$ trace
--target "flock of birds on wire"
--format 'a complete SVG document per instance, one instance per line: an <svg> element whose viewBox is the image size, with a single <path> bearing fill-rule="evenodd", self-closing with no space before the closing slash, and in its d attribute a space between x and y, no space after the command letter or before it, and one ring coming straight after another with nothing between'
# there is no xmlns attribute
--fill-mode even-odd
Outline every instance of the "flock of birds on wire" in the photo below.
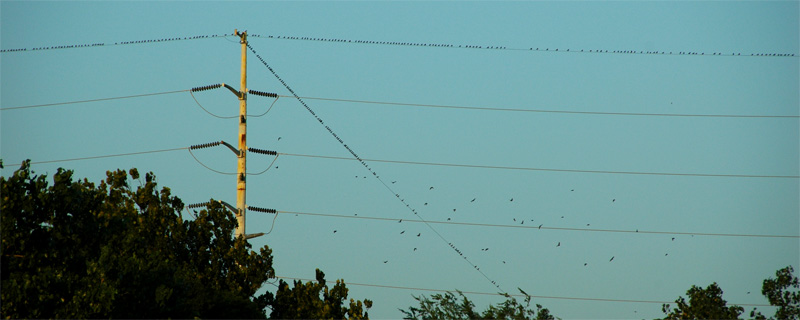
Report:
<svg viewBox="0 0 800 320"><path fill-rule="evenodd" d="M311 41L345 43L388 45L425 47L462 48L473 49L516 50L554 52L585 53L641 54L658 55L681 55L704 56L742 56L765 57L796 57L795 53L752 53L748 54L734 53L683 51L659 51L625 50L582 49L576 50L561 48L541 48L537 47L517 48L511 48L504 46L461 45L434 43L405 42L391 41L358 40L331 38L264 35L253 34L249 37L272 39L298 40ZM133 44L157 43L171 41L202 39L223 37L238 36L233 34L226 34L202 35L186 37L178 37L105 43L95 43L71 45L47 46L31 48L0 49L0 53L4 53L79 48Z"/></svg>

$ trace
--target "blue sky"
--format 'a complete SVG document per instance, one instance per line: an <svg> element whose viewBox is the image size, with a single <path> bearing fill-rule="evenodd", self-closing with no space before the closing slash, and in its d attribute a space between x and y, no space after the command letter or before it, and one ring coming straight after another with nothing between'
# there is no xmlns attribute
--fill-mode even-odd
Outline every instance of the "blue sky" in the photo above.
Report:
<svg viewBox="0 0 800 320"><path fill-rule="evenodd" d="M761 281L788 264L800 268L799 106L800 30L798 2L286 2L0 2L0 50L105 42L98 47L0 53L0 106L4 108L182 90L224 82L239 88L240 48L236 36L127 45L109 45L117 42L250 32L250 44L300 97L513 109L618 113L793 116L788 118L639 116L436 108L304 99L307 105L363 159L587 171L776 176L789 178L653 175L474 168L366 161L388 188L356 161L282 155L267 173L248 177L247 204L280 210L271 234L250 241L256 248L268 244L274 251L276 273L287 278L313 278L315 267L346 283L496 293L492 281L511 294L519 287L535 296L624 300L673 301L693 285L720 284L729 303L768 304L760 293ZM0 111L0 152L7 177L22 160L45 161L178 148L220 140L236 142L237 121L213 118L198 107L188 92L127 99ZM248 120L248 146L282 153L342 157L351 156L249 51L248 88L283 95L266 116ZM98 182L107 170L136 168L156 173L159 183L190 204L216 198L235 204L235 177L206 170L185 150L33 165L36 173L51 174L59 167L74 169L77 175ZM661 315L659 303L533 298L562 318L653 318ZM350 284L350 298L375 300L370 316L395 319L414 302L412 296L431 292ZM201 105L226 117L238 115L237 99L224 89L194 93ZM236 172L235 157L222 147L194 151L199 160L217 171ZM449 47L368 44L281 39L277 36L453 45ZM246 232L267 232L272 225L272 216L249 212ZM273 158L250 153L247 171L261 172ZM273 100L250 95L248 113L261 114ZM470 294L480 308L503 299L498 296ZM430 223L445 242L407 208L406 203L428 221L469 223L477 225ZM790 238L705 235L709 234L786 235ZM487 278L447 245L451 241ZM590 230L636 230L666 233L595 232ZM486 225L539 226L544 229L499 227ZM633 54L614 51L662 52L666 54ZM776 53L795 57L749 56Z"/></svg>

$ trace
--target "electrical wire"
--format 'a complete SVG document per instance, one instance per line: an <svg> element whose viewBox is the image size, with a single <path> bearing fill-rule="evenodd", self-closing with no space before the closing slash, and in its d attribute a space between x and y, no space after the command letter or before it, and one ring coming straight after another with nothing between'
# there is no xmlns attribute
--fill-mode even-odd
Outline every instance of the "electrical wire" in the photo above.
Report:
<svg viewBox="0 0 800 320"><path fill-rule="evenodd" d="M660 304L671 304L675 301L661 301L647 300L625 299L594 298L578 297L550 296L544 295L527 295L532 298L545 299L568 300L588 301L607 302L639 303ZM418 291L441 292L453 292L457 290L436 289L415 287L384 285L349 282L349 281L345 284L347 285L373 287L391 289L413 290ZM504 296L507 295L503 293L482 292L470 291L459 291L465 294L499 296ZM300 278L294 277L276 276L276 278L281 279L316 282L315 279ZM763 304L746 304L736 303L737 306L771 307L771 305ZM525 295L521 294L506 294L513 297L526 297ZM335 281L326 280L327 283L335 283Z"/></svg>
<svg viewBox="0 0 800 320"><path fill-rule="evenodd" d="M515 170L559 172L580 173L616 174L639 175L676 176L713 177L740 178L779 178L798 179L800 176L796 175L757 175L733 174L686 173L648 172L620 171L596 170L564 169L504 166L482 165L462 164L429 162L409 161L378 159L361 159L364 161L389 163L436 166L471 168L490 169ZM325 156L317 155L282 153L278 154L289 156L342 160L356 160L348 157Z"/></svg>
<svg viewBox="0 0 800 320"><path fill-rule="evenodd" d="M124 41L109 43L100 42L96 43L63 45L53 46L47 46L28 48L0 49L0 53L8 53L31 52L49 50L70 49L103 47L123 45L146 44L191 40L215 38L230 36L234 34L224 34L220 35L214 34L216 35L203 35L184 37L161 38L153 39L129 41Z"/></svg>
<svg viewBox="0 0 800 320"><path fill-rule="evenodd" d="M191 90L175 90L177 91L172 91L151 93L135 95L124 96L104 98L86 100L63 102L51 103L47 104L31 105L26 106L10 107L0 108L0 111L35 108L62 105L72 104L93 102L113 100L122 99L135 98L149 96L161 95L185 92Z"/></svg>
<svg viewBox="0 0 800 320"><path fill-rule="evenodd" d="M221 119L230 119L239 118L239 116L221 116L211 112L202 106L202 104L197 100L192 91L189 91L193 99L200 108L210 115ZM269 107L264 113L255 115L256 114L248 114L247 117L252 117L254 118L261 117L267 114L272 108L275 104L279 98L275 98L272 103Z"/></svg>
<svg viewBox="0 0 800 320"><path fill-rule="evenodd" d="M579 111L561 110L531 109L505 108L480 107L472 106L448 105L409 103L345 99L328 98L318 97L300 97L309 100L314 100L355 103L400 106L415 107L438 108L469 110L490 111L521 112L546 113L571 114L596 115L629 116L646 116L669 117L700 117L723 118L800 118L800 115L741 115L719 114L681 114L659 113L642 113L620 112ZM290 97L292 96L279 95L282 97Z"/></svg>
<svg viewBox="0 0 800 320"><path fill-rule="evenodd" d="M730 178L769 178L800 179L799 175L760 175L726 174L690 173L641 172L568 169L539 168L529 167L519 167L484 165L458 164L450 163L423 162L380 159L361 159L364 161L388 163L451 167L470 168L510 170L581 173L616 174L639 175L676 176L711 177ZM168 149L105 155L42 161L32 161L31 164L39 164L64 162L126 156L189 149L188 147ZM340 160L357 160L349 157L324 156L320 155L285 153L278 153L278 155ZM277 161L277 155L268 168L258 173L248 173L248 175L260 175L267 171ZM237 173L220 172L210 168L207 169L217 172L221 174L232 175ZM15 164L7 164L7 166L19 166L21 163ZM199 163L204 166L196 157L192 154Z"/></svg>
<svg viewBox="0 0 800 320"><path fill-rule="evenodd" d="M546 48L530 46L526 47L512 47L493 45L458 44L444 43L430 43L399 41L386 41L364 40L337 38L305 37L274 35L268 35L248 34L248 36L253 38L306 41L348 44L377 45L383 45L417 47L455 49L470 49L510 51L523 51L557 53L590 54L615 54L638 55L676 56L731 57L784 57L793 58L798 56L793 53L757 53L743 54L739 52L724 53L715 51L706 53L695 51L665 51L618 49L619 50L596 49L552 48Z"/></svg>
<svg viewBox="0 0 800 320"><path fill-rule="evenodd" d="M146 151L126 153L116 154L112 154L96 156L92 156L76 158L64 159L55 160L39 161L31 161L30 164L44 164L49 163L64 162L85 160L105 158L127 156L154 153L167 152L180 150L189 149L188 147L182 147L180 148L176 148ZM16 164L11 164L7 166L19 166L23 163Z"/></svg>
<svg viewBox="0 0 800 320"><path fill-rule="evenodd" d="M244 42L247 47L262 63L272 74L305 108L339 143L342 146L356 159L392 194L412 213L417 216L423 221L425 220L419 213L396 192L365 162L327 125L324 122L295 92L253 48L249 42ZM501 287L484 272L455 246L442 235L430 224L425 223L427 227L460 256L489 282L502 292L505 292Z"/></svg>
<svg viewBox="0 0 800 320"><path fill-rule="evenodd" d="M719 237L741 237L764 238L777 238L800 239L800 235L777 235L755 234L719 233L695 232L662 231L632 230L610 229L584 228L554 227L544 226L540 227L536 226L497 224L444 221L434 221L428 220L427 223L438 224L460 226L490 227L497 228L511 228L524 229L545 230L568 231L593 232L618 233L645 234L674 235L706 236ZM363 216L355 216L336 214L314 213L306 212L284 211L277 211L280 212L290 214L316 216L338 218L361 219L396 222L399 218L387 218ZM422 223L422 220L412 220L402 219L403 222L418 223Z"/></svg>
<svg viewBox="0 0 800 320"><path fill-rule="evenodd" d="M239 173L235 172L225 172L216 170L206 165L195 156L191 150L191 148L186 148L190 151L189 152L196 162L207 169L216 173L226 175L236 175ZM250 175L254 176L263 174L264 173L270 169L276 161L278 157L277 155L276 155L273 160L267 168L257 173L246 173L246 175Z"/></svg>

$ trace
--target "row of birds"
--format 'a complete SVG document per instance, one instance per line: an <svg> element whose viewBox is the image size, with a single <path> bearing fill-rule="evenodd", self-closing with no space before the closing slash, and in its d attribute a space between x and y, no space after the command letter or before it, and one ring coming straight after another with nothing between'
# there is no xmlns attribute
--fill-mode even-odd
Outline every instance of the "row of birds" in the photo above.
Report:
<svg viewBox="0 0 800 320"><path fill-rule="evenodd" d="M274 36L270 35L266 38L297 40L350 43L411 46L434 47L460 48L483 49L493 49L506 50L510 48L504 46L459 45L428 43L402 42L359 40L306 37L280 36ZM686 52L682 51L675 53L672 51L667 52L665 51L619 50L573 50L567 49L560 51L567 52L611 53L639 54L684 55L705 55L705 52ZM795 56L795 54L781 53L751 53L750 56L761 56L784 57ZM741 56L741 53L732 53L728 54L716 52L713 52L708 55L717 56ZM552 51L559 52L558 48L551 50L548 48L543 49L530 47L528 50L533 51ZM523 49L512 49L515 50L525 50ZM259 35L252 35L260 37Z"/></svg>

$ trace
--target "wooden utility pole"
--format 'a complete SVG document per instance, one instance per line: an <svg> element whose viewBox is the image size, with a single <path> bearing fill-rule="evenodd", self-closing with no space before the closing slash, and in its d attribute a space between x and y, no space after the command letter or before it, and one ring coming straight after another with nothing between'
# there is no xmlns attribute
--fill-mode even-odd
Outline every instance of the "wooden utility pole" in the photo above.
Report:
<svg viewBox="0 0 800 320"><path fill-rule="evenodd" d="M246 216L246 162L247 146L246 139L247 105L247 86L246 82L247 60L247 35L246 31L241 33L235 30L235 34L240 37L241 51L241 79L239 97L240 112L239 123L238 161L237 170L237 210L236 215L238 226L235 233L235 237L245 236Z"/></svg>

